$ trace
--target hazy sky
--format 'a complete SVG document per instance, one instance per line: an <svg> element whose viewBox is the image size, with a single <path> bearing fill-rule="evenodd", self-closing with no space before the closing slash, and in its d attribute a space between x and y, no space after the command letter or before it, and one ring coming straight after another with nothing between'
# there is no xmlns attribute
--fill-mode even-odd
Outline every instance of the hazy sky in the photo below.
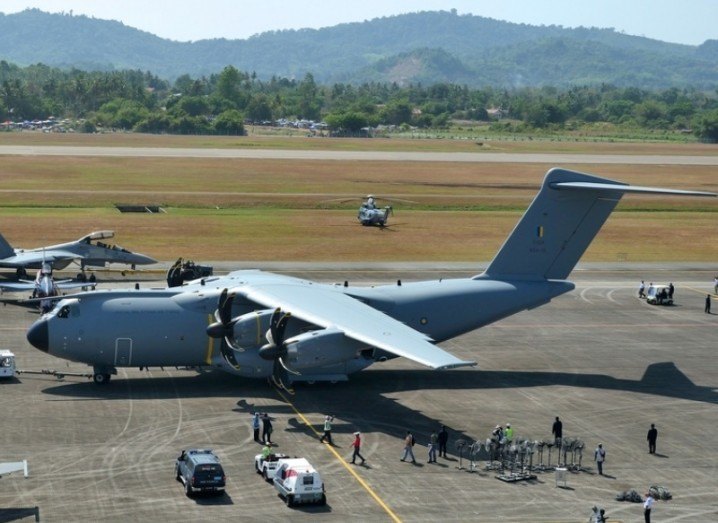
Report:
<svg viewBox="0 0 718 523"><path fill-rule="evenodd" d="M317 28L422 10L448 10L455 7L460 14L473 14L503 20L534 25L561 25L567 27L611 27L623 32L671 42L697 45L708 39L718 39L718 0L549 0L363 0L359 1L277 0L0 0L0 12L7 14L34 7L50 12L68 12L121 21L125 24L172 40L191 41L207 38L245 38L264 31L282 29Z"/></svg>

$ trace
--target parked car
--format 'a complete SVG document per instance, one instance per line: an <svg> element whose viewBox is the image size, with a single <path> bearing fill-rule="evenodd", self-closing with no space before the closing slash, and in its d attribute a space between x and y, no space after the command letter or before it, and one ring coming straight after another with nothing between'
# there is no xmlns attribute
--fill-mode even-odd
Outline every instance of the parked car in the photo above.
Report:
<svg viewBox="0 0 718 523"><path fill-rule="evenodd" d="M287 455L279 453L271 453L265 458L262 453L255 456L255 469L258 474L261 474L266 481L272 482L277 469L279 460L289 458Z"/></svg>
<svg viewBox="0 0 718 523"><path fill-rule="evenodd" d="M219 459L212 450L206 449L191 449L187 450L183 450L176 461L175 470L176 479L180 481L184 484L186 496L190 497L195 492L211 492L219 494L224 492L226 481L226 477Z"/></svg>
<svg viewBox="0 0 718 523"><path fill-rule="evenodd" d="M273 480L274 486L289 507L302 503L317 503L321 505L327 504L324 485L320 475L305 458L280 459Z"/></svg>
<svg viewBox="0 0 718 523"><path fill-rule="evenodd" d="M10 378L14 377L16 372L15 356L10 350L0 349L0 378Z"/></svg>

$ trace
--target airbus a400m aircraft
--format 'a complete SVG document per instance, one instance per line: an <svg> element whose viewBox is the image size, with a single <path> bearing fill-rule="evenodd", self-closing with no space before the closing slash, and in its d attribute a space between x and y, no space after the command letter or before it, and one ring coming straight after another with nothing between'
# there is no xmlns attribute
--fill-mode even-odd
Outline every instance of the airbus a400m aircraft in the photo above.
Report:
<svg viewBox="0 0 718 523"><path fill-rule="evenodd" d="M78 294L63 300L31 326L26 337L34 347L59 357L93 365L95 383L106 383L119 366L213 366L244 377L270 378L283 387L295 381L340 381L374 363L401 356L438 370L475 365L473 361L462 361L434 344L528 309L535 308L575 288L566 278L625 192L709 196L713 193L637 187L568 170L553 169L548 172L539 193L486 270L471 279L450 279L364 288L325 284L254 270L235 271L226 276L200 279L178 287L157 290L101 291Z"/></svg>
<svg viewBox="0 0 718 523"><path fill-rule="evenodd" d="M103 267L108 263L119 263L133 266L157 263L154 259L147 256L129 251L118 246L104 243L100 240L114 238L114 231L107 230L93 232L75 241L32 249L13 249L0 233L0 267L16 268L18 277L27 278L27 269L40 269L45 262L50 263L52 268L60 270L68 266L71 262L79 260L82 270L86 266Z"/></svg>

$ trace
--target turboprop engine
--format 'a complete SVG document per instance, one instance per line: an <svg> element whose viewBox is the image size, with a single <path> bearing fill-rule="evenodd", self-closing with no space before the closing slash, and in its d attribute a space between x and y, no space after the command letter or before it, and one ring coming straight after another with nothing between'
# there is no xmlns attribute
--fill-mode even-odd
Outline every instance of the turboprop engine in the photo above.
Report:
<svg viewBox="0 0 718 523"><path fill-rule="evenodd" d="M274 309L252 311L233 320L233 324L230 345L235 348L243 348L260 347L266 343L265 335L270 326L270 322Z"/></svg>
<svg viewBox="0 0 718 523"><path fill-rule="evenodd" d="M296 371L330 365L343 362L354 357L362 347L360 343L345 336L343 332L337 329L329 328L303 333L285 340L286 354L284 361L289 368Z"/></svg>

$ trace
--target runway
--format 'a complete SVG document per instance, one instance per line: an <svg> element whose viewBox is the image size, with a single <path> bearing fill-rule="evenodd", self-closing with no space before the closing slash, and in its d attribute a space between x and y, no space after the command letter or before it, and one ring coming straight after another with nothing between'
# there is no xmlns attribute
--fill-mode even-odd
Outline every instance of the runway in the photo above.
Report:
<svg viewBox="0 0 718 523"><path fill-rule="evenodd" d="M0 521L33 519L26 510L38 506L42 521L165 521L169 519L230 521L239 518L261 521L377 521L584 522L593 505L602 505L613 522L642 520L642 505L615 501L616 493L632 488L642 493L653 483L670 489L673 501L659 501L653 512L656 521L718 521L718 457L713 451L718 444L716 347L718 343L718 315L703 314L704 295L711 290L714 273L704 268L661 266L604 267L593 265L571 275L578 288L545 306L524 312L441 345L459 358L478 360L478 368L435 372L403 359L377 364L342 383L297 387L295 396L283 396L262 381L247 381L218 372L177 369L122 369L107 387L98 387L86 378L23 374L18 379L0 383L3 419L0 425L0 461L29 460L30 479L15 475L0 478ZM557 487L553 472L538 473L536 480L514 483L499 482L480 460L476 472L470 472L465 455L461 461L455 442L485 440L494 426L511 422L517 437L548 440L555 415L563 419L565 436L584 440L583 471L569 474L567 488ZM327 489L328 506L287 509L271 486L254 473L253 458L262 448L251 440L251 411L267 411L273 418L278 451L307 458L322 473ZM329 282L349 280L351 285L473 275L470 267L427 268L310 266L281 265L282 273ZM173 473L174 460L181 449L200 446L216 450L228 475L227 494L217 498L186 498ZM31 347L23 336L37 315L25 309L7 306L0 309L0 347L15 351L20 369L88 373L87 366L59 360ZM639 279L675 283L676 306L652 307L635 296ZM428 435L443 423L449 430L449 458L426 464ZM364 434L365 467L346 466L353 431ZM318 441L316 433L325 414L335 414L333 451ZM417 465L399 462L406 429L415 433ZM598 476L591 456L599 441L608 450L604 476ZM659 430L657 455L647 453L646 431L653 422ZM100 281L100 287L131 284Z"/></svg>
<svg viewBox="0 0 718 523"><path fill-rule="evenodd" d="M132 157L264 159L301 160L362 161L504 163L541 163L555 165L584 164L684 165L718 166L718 156L660 155L646 155L526 153L521 154L480 152L476 153L446 152L416 152L301 150L247 149L122 147L62 146L27 146L5 145L0 147L0 156L14 155L25 156Z"/></svg>

